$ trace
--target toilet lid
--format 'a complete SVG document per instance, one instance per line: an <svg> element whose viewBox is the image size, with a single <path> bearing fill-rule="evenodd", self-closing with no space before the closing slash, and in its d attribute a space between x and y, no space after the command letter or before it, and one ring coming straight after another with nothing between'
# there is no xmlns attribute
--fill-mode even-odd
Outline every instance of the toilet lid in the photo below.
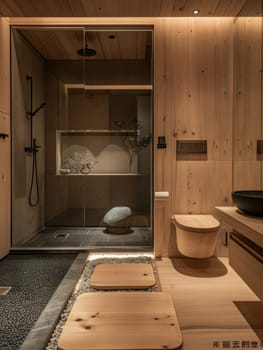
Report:
<svg viewBox="0 0 263 350"><path fill-rule="evenodd" d="M173 218L176 224L179 228L191 231L198 232L211 232L215 231L220 227L220 223L211 215L174 215Z"/></svg>

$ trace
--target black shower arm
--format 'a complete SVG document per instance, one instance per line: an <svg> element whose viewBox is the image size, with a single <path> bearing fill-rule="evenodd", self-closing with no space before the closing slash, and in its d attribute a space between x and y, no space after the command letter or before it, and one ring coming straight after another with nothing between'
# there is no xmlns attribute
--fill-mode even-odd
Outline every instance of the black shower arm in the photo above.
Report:
<svg viewBox="0 0 263 350"><path fill-rule="evenodd" d="M36 141L37 140L33 139L33 116L37 114L39 110L45 106L46 104L44 101L33 113L33 81L32 77L27 75L26 78L26 79L30 81L30 112L27 113L28 116L29 114L30 120L30 146L24 148L25 152L32 153L36 153L38 150L39 146L37 146Z"/></svg>
<svg viewBox="0 0 263 350"><path fill-rule="evenodd" d="M32 118L34 116L36 115L34 114L37 114L39 110L43 108L46 104L46 102L43 102L35 111L31 113Z"/></svg>

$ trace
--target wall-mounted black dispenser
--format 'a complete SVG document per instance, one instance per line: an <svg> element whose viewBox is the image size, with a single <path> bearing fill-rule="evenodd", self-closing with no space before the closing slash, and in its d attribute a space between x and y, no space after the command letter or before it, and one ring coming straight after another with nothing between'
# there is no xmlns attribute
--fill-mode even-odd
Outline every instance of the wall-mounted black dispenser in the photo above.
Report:
<svg viewBox="0 0 263 350"><path fill-rule="evenodd" d="M165 148L167 147L166 143L166 139L165 136L158 136L158 139L157 148Z"/></svg>

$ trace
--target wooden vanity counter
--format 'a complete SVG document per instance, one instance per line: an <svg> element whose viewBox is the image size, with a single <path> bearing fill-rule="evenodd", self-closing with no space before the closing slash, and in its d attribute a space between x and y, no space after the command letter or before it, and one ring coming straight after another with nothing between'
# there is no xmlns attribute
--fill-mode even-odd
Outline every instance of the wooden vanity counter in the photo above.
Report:
<svg viewBox="0 0 263 350"><path fill-rule="evenodd" d="M256 244L263 249L263 218L241 213L238 208L231 206L227 207L216 207L213 214L220 220L225 223L232 227L234 231L240 232L244 236Z"/></svg>
<svg viewBox="0 0 263 350"><path fill-rule="evenodd" d="M263 278L263 218L242 214L236 207L215 207L215 214L222 222L227 224L232 227L232 232L230 233L229 246L229 263L239 275L262 301L263 299L263 287L261 282Z"/></svg>

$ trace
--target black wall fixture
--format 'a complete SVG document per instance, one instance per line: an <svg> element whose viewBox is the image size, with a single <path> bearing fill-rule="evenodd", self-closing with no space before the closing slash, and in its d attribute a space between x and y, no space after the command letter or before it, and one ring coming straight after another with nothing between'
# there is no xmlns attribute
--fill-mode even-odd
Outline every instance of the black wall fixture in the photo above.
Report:
<svg viewBox="0 0 263 350"><path fill-rule="evenodd" d="M263 155L263 140L257 140L257 154Z"/></svg>
<svg viewBox="0 0 263 350"><path fill-rule="evenodd" d="M207 140L177 140L176 143L176 153L179 154L207 154Z"/></svg>

